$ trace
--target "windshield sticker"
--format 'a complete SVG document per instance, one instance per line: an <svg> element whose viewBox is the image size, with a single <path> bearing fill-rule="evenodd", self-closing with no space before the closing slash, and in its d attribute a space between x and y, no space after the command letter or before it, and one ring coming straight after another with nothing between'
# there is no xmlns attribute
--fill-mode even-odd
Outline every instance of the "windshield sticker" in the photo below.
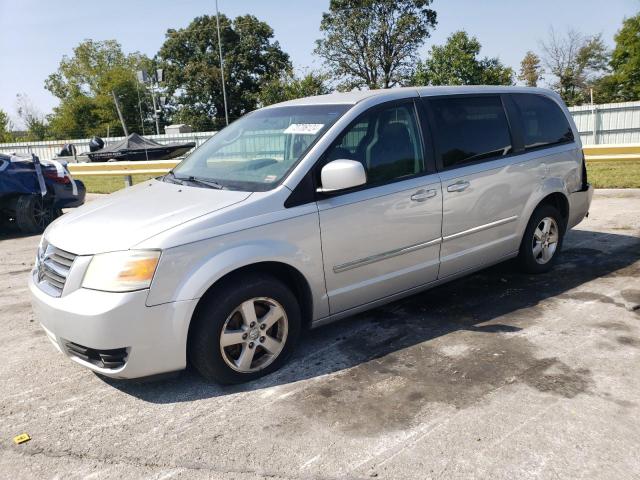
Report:
<svg viewBox="0 0 640 480"><path fill-rule="evenodd" d="M312 124L291 124L285 129L283 133L288 134L301 134L314 135L318 133L324 126L324 124Z"/></svg>
<svg viewBox="0 0 640 480"><path fill-rule="evenodd" d="M270 183L276 180L277 178L277 176L275 175L269 175L264 178L264 182L269 183Z"/></svg>

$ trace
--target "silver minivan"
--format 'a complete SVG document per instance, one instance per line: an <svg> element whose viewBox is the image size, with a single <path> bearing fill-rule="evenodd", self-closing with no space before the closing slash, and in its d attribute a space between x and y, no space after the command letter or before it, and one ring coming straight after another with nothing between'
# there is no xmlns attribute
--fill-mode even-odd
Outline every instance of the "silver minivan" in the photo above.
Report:
<svg viewBox="0 0 640 480"><path fill-rule="evenodd" d="M29 283L34 309L53 345L73 360L101 374L118 378L133 378L183 369L190 363L206 378L227 384L251 380L276 370L287 360L303 331L418 292L516 256L527 273L547 272L558 258L565 232L586 217L592 196L578 133L566 107L555 93L541 89L506 87L424 88L355 92L305 98L255 110L223 129L166 175L94 201L56 220L44 233Z"/></svg>

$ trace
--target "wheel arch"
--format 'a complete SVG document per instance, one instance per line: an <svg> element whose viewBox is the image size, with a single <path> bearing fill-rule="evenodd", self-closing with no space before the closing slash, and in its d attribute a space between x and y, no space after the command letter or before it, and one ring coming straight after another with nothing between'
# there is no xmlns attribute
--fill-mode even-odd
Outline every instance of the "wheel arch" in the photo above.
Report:
<svg viewBox="0 0 640 480"><path fill-rule="evenodd" d="M562 179L552 177L547 179L535 189L533 193L528 200L522 213L520 221L518 235L521 241L528 224L535 210L544 204L550 204L559 210L564 221L563 227L565 230L570 217L570 206L567 185Z"/></svg>
<svg viewBox="0 0 640 480"><path fill-rule="evenodd" d="M542 205L551 205L559 211L562 217L563 223L562 228L564 233L566 230L570 213L569 200L565 191L565 189L555 189L550 191L548 190L530 202L523 215L518 234L519 242L521 246L526 229L535 211Z"/></svg>
<svg viewBox="0 0 640 480"><path fill-rule="evenodd" d="M531 214L538 208L542 205L548 204L556 208L560 213L564 222L564 227L565 229L569 218L569 201L567 197L564 193L560 192L554 192L549 194L542 199L540 201L533 210Z"/></svg>
<svg viewBox="0 0 640 480"><path fill-rule="evenodd" d="M522 233L519 246L518 261L525 272L530 273L543 273L548 271L553 266L558 255L556 249L561 248L563 235L566 230L569 219L569 203L568 199L564 193L555 191L548 194L539 200L526 218L525 228ZM537 258L541 251L544 257L544 247L540 241L539 245L543 246L540 251L531 250L532 245L531 243L534 230L537 226L537 222L544 217L536 214L541 208L547 208L546 213L551 208L559 213L560 217L558 220L559 235L558 244L551 254L550 258L544 259L540 263ZM532 221L535 215L535 221Z"/></svg>
<svg viewBox="0 0 640 480"><path fill-rule="evenodd" d="M188 338L194 323L193 318L197 315L200 308L211 296L215 295L216 290L224 283L236 281L241 281L241 277L251 274L265 274L270 275L281 281L289 288L299 301L301 309L301 316L304 328L309 328L311 324L313 316L313 299L311 287L303 274L296 268L289 264L279 261L263 261L245 265L237 268L226 273L211 283L198 301L191 317L189 324L189 331Z"/></svg>

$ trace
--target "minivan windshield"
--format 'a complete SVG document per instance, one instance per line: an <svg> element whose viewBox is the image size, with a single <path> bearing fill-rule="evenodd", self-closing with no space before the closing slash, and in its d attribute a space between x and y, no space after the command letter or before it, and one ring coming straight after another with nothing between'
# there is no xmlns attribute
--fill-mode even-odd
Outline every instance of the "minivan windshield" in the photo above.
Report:
<svg viewBox="0 0 640 480"><path fill-rule="evenodd" d="M272 189L281 179L287 175L314 143L351 105L301 105L268 108L256 111L241 118L222 130L195 151L173 170L166 180L201 187L220 188L249 191L264 191Z"/></svg>

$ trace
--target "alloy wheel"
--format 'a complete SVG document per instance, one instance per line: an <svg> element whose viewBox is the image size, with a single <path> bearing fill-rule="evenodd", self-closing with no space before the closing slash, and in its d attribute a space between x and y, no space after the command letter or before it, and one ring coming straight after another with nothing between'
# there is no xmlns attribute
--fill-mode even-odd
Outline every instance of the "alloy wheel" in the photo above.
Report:
<svg viewBox="0 0 640 480"><path fill-rule="evenodd" d="M243 373L251 373L263 369L275 361L285 346L288 332L288 319L284 309L276 300L266 297L256 297L244 302L235 308L225 321L220 336L220 350L225 363L234 370Z"/></svg>
<svg viewBox="0 0 640 480"><path fill-rule="evenodd" d="M557 222L551 217L544 217L539 223L534 231L532 240L533 256L535 260L538 264L546 264L552 259L557 249L559 238L559 230Z"/></svg>
<svg viewBox="0 0 640 480"><path fill-rule="evenodd" d="M41 231L45 229L49 222L50 216L49 209L45 207L44 200L38 195L35 199L33 207L33 216L34 222Z"/></svg>

